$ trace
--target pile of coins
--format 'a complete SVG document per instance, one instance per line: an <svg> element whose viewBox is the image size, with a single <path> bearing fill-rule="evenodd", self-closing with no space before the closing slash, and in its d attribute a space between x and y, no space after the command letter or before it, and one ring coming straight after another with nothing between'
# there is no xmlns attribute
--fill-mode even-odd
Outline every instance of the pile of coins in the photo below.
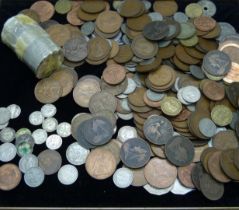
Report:
<svg viewBox="0 0 239 210"><path fill-rule="evenodd" d="M237 110L239 103L239 62L237 56L239 48L239 38L233 26L225 22L217 22L213 17L216 12L216 5L211 0L201 0L187 5L184 12L179 12L177 2L173 0L157 0L152 3L146 0L137 0L113 1L112 6L106 1L81 1L59 0L53 5L47 1L37 1L28 9L21 11L39 23L57 45L61 47L65 58L62 67L54 72L50 77L40 80L35 87L35 98L43 104L53 103L72 92L74 101L78 106L89 109L90 113L79 113L74 116L70 125L61 125L67 130L71 129L72 137L77 141L68 146L66 156L69 163L61 167L62 163L61 155L57 151L57 139L54 135L46 146L50 149L41 152L37 158L31 154L22 155L20 169L25 174L24 179L28 186L35 187L43 183L44 176L58 172L58 178L61 183L67 185L74 183L79 175L76 166L84 164L88 174L95 179L102 180L113 176L113 183L120 188L126 188L130 186L142 187L151 194L162 195L170 192L183 195L197 189L209 200L219 200L224 194L224 183L239 180L238 140L239 136L239 116ZM28 120L34 125L41 125L50 133L56 129L57 121L35 111ZM77 70L86 62L91 65L98 65L106 63L101 78L90 74L78 78ZM117 122L119 118L126 121L133 119L135 127L125 126L117 130ZM65 15L69 24L61 24L52 19L55 12ZM15 166L3 165L0 170L17 170ZM67 137L71 132L59 132L59 136ZM0 175L0 189L4 189L1 185L4 175ZM29 182L35 179L35 183Z"/></svg>

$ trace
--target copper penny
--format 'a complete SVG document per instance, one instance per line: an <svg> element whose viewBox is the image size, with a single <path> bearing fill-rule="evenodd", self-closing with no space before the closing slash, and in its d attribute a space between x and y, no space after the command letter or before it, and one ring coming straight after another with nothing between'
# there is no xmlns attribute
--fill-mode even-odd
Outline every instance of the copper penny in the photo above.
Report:
<svg viewBox="0 0 239 210"><path fill-rule="evenodd" d="M55 10L54 6L48 1L37 1L29 8L31 9L35 11L36 11L40 18L40 21L43 22L48 20L52 18L54 14Z"/></svg>
<svg viewBox="0 0 239 210"><path fill-rule="evenodd" d="M166 16L171 16L175 13L176 13L178 9L178 5L176 1L169 0L165 0L163 1L155 1L153 7L153 8L155 12L159 12L161 15Z"/></svg>
<svg viewBox="0 0 239 210"><path fill-rule="evenodd" d="M196 164L194 163L192 163L188 165L183 167L179 167L178 170L178 177L181 183L182 184L186 187L191 188L195 188L195 187L192 181L192 180L191 176L192 177L191 173L192 175L192 170L195 166Z"/></svg>
<svg viewBox="0 0 239 210"><path fill-rule="evenodd" d="M120 63L126 63L130 61L134 55L130 46L128 45L123 45L119 46L119 48L118 53L113 57L115 58L113 58L115 62Z"/></svg>
<svg viewBox="0 0 239 210"><path fill-rule="evenodd" d="M83 21L79 18L77 13L78 11L79 6L76 7L75 7L69 12L68 12L67 16L67 20L71 25L78 26L82 25L84 22L85 21Z"/></svg>
<svg viewBox="0 0 239 210"><path fill-rule="evenodd" d="M202 90L205 96L214 101L218 101L222 100L225 96L225 89L223 84L210 80L205 80L204 84L203 82Z"/></svg>
<svg viewBox="0 0 239 210"><path fill-rule="evenodd" d="M53 103L59 99L62 95L63 90L61 84L57 81L52 78L47 78L39 81L35 87L34 93L37 100L42 103Z"/></svg>
<svg viewBox="0 0 239 210"><path fill-rule="evenodd" d="M10 164L5 164L0 167L0 189L6 191L8 191L14 189L16 187L17 187L21 180L22 175L19 169L16 165L12 164L8 163Z"/></svg>
<svg viewBox="0 0 239 210"><path fill-rule="evenodd" d="M210 156L208 160L208 168L210 173L213 177L214 178L218 181L224 183L226 183L230 181L231 179L226 175L225 174L222 169L220 163L220 161L221 151L217 151L213 152Z"/></svg>
<svg viewBox="0 0 239 210"><path fill-rule="evenodd" d="M194 20L194 24L198 30L199 29L201 31L207 31L205 32L213 30L216 26L216 21L212 18L208 16L199 16L201 17L196 17Z"/></svg>
<svg viewBox="0 0 239 210"><path fill-rule="evenodd" d="M83 10L87 13L98 13L104 10L106 6L106 5L105 1L97 0L93 0L95 1L83 1L81 5L82 9Z"/></svg>
<svg viewBox="0 0 239 210"><path fill-rule="evenodd" d="M113 174L116 169L116 161L114 155L108 150L98 148L94 150L88 155L85 165L86 169L86 170L90 176L96 179L101 180L105 179L109 177Z"/></svg>
<svg viewBox="0 0 239 210"><path fill-rule="evenodd" d="M146 106L146 105L143 99L144 94L146 91L146 89L144 88L136 88L136 89L133 93L129 94L128 99L130 104L133 104L131 105L138 107L136 106L142 107Z"/></svg>
<svg viewBox="0 0 239 210"><path fill-rule="evenodd" d="M120 65L114 64L110 65L108 65L104 70L102 76L105 82L111 85L116 85L120 83L125 79L126 75L126 71L124 67Z"/></svg>
<svg viewBox="0 0 239 210"><path fill-rule="evenodd" d="M152 144L151 147L153 153L160 158L161 158L165 159L166 157L164 149L164 146L161 146Z"/></svg>
<svg viewBox="0 0 239 210"><path fill-rule="evenodd" d="M141 187L147 184L147 180L145 179L144 172L144 168L139 168L141 169L131 169L133 173L133 181L131 185L137 187Z"/></svg>
<svg viewBox="0 0 239 210"><path fill-rule="evenodd" d="M208 164L208 160L211 155L216 151L217 151L217 149L213 147L208 147L210 148L205 149L201 155L200 159L202 163L205 170L209 173Z"/></svg>
<svg viewBox="0 0 239 210"><path fill-rule="evenodd" d="M156 158L151 159L145 167L144 171L145 177L149 184L157 188L166 188L172 185L174 182L177 176L177 168L164 159L160 159L155 157Z"/></svg>

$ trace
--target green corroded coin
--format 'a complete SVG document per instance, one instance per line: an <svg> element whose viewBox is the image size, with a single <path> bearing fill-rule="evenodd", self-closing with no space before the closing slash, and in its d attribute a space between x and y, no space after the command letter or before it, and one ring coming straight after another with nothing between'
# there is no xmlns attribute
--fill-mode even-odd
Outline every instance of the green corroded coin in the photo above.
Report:
<svg viewBox="0 0 239 210"><path fill-rule="evenodd" d="M21 143L19 146L18 144L17 151L17 153L20 154L18 155L22 157L23 156L29 154L33 152L33 148L31 146L28 142L25 142Z"/></svg>
<svg viewBox="0 0 239 210"><path fill-rule="evenodd" d="M197 44L199 40L197 35L192 36L191 38L187 39L181 39L180 42L183 46L189 47L193 47L193 46L197 45Z"/></svg>
<svg viewBox="0 0 239 210"><path fill-rule="evenodd" d="M57 13L62 14L66 14L71 10L72 6L71 2L68 0L58 0L55 5L55 9Z"/></svg>
<svg viewBox="0 0 239 210"><path fill-rule="evenodd" d="M31 136L31 131L27 128L23 128L19 129L16 133L16 136L15 137L17 138L22 135L26 134L30 134Z"/></svg>
<svg viewBox="0 0 239 210"><path fill-rule="evenodd" d="M181 30L178 36L176 37L179 39L188 39L192 37L194 34L195 36L196 30L196 29L194 25L192 23L188 22L186 23L180 23Z"/></svg>

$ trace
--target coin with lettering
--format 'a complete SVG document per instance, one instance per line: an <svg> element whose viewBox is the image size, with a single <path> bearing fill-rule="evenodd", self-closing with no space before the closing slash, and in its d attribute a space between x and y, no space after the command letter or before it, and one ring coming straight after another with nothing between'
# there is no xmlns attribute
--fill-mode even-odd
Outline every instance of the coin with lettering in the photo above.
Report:
<svg viewBox="0 0 239 210"><path fill-rule="evenodd" d="M124 143L121 148L120 155L122 162L127 166L131 168L139 168L144 166L149 160L151 155L151 151L150 147L148 143L142 139L138 138L133 138L129 139L125 142Z"/></svg>

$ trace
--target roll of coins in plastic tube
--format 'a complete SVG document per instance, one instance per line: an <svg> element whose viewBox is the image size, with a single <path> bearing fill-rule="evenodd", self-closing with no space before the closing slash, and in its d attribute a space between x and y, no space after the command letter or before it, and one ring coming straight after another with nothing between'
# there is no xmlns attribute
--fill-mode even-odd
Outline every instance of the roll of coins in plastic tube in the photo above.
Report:
<svg viewBox="0 0 239 210"><path fill-rule="evenodd" d="M33 71L37 78L43 78L48 76L63 63L63 55L60 48L52 41L47 33L39 26L37 22L27 16L19 14L8 19L4 25L1 35L2 41L12 49L16 53L20 60L24 61Z"/></svg>

